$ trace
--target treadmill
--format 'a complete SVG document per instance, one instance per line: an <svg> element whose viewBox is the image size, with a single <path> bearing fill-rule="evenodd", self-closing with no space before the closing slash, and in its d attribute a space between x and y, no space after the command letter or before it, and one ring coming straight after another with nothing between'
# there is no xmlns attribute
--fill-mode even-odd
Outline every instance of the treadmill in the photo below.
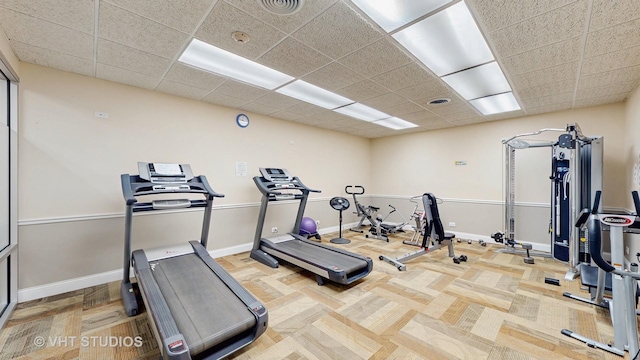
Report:
<svg viewBox="0 0 640 360"><path fill-rule="evenodd" d="M142 298L163 359L217 359L228 355L250 344L266 330L268 319L267 309L231 276L211 257L206 249L212 209L213 198L225 196L214 192L204 176L194 176L188 164L138 163L139 175L121 174L121 184L126 206L124 252L124 275L121 287L122 300L127 316L134 316L140 313L134 284L130 281L130 266L134 269L138 291ZM204 217L200 241L192 241L169 247L131 251L131 242L133 213L180 209L204 207ZM138 196L156 195L147 202L138 202ZM190 194L188 199L174 199L177 193ZM198 199L201 194L205 199Z"/></svg>
<svg viewBox="0 0 640 360"><path fill-rule="evenodd" d="M263 195L255 234L253 247L250 257L268 266L276 269L279 265L278 259L288 262L310 271L315 274L318 285L323 285L326 279L341 284L350 284L366 276L372 271L373 265L371 258L308 240L299 234L300 226L310 192L321 192L317 190L313 190L304 185L298 177L292 177L286 169L274 168L260 168L261 176L255 176L253 180ZM300 202L293 231L284 237L280 237L280 242L275 242L261 237L269 202L284 201L299 200Z"/></svg>

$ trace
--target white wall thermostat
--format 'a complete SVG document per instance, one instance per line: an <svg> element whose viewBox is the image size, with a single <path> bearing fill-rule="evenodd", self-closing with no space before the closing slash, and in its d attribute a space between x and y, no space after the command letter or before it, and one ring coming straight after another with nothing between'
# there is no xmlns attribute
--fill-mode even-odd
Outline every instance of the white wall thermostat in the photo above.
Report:
<svg viewBox="0 0 640 360"><path fill-rule="evenodd" d="M247 115L243 114L238 114L236 118L236 122L239 127L244 128L248 127L249 125L249 118Z"/></svg>

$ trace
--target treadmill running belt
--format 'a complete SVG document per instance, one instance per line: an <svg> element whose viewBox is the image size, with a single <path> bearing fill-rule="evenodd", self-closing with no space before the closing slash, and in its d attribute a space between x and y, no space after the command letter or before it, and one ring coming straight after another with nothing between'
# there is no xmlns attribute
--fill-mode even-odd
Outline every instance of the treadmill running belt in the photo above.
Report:
<svg viewBox="0 0 640 360"><path fill-rule="evenodd" d="M179 329L185 338L192 356L196 355L203 351L232 337L250 329L255 326L256 320L254 314L248 310L245 304L209 269L207 265L194 254L190 254L151 262L154 277L166 301L174 319Z"/></svg>
<svg viewBox="0 0 640 360"><path fill-rule="evenodd" d="M299 240L290 240L275 244L273 247L274 249L295 257L299 257L305 261L327 268L331 266L336 266L345 270L347 274L367 267L367 262L363 260L321 247L314 244L310 244Z"/></svg>

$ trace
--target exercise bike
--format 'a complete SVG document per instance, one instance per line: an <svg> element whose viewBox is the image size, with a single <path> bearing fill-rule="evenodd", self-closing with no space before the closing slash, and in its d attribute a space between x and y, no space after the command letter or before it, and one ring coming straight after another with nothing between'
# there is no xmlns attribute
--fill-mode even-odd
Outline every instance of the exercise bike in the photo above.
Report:
<svg viewBox="0 0 640 360"><path fill-rule="evenodd" d="M383 218L379 215L380 207L375 207L370 205L366 207L359 202L356 195L362 195L365 191L364 187L359 185L353 186L349 185L344 188L346 193L353 196L354 202L356 206L356 215L360 217L360 221L355 227L350 229L352 231L361 233L365 232L361 229L366 219L370 223L369 234L366 234L365 237L378 239L380 240L389 241L388 235L394 233L403 231L404 226L408 224L407 220L402 215L393 205L388 205L392 210ZM402 218L403 222L401 223L385 223L386 219L393 213L397 213Z"/></svg>

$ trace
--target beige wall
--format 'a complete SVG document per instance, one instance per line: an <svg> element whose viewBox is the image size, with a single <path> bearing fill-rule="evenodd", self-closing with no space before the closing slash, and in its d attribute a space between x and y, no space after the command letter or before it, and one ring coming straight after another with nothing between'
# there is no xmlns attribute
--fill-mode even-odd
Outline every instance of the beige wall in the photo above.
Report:
<svg viewBox="0 0 640 360"><path fill-rule="evenodd" d="M605 136L604 163L604 201L607 206L621 207L626 204L625 181L625 143L625 104L614 104L459 127L372 140L372 159L371 193L375 200L377 195L394 195L411 196L430 191L451 204L442 206L441 217L447 230L488 236L492 232L504 229L502 211L496 212L496 203L503 201L503 184L504 180L503 163L504 152L501 140L518 134L531 132L546 128L565 128L566 124L578 123L586 136ZM516 152L516 218L516 239L524 241L548 245L550 181L550 150L546 148L533 148ZM558 133L533 138L537 139L557 139ZM377 206L384 206L388 199L374 201ZM455 161L466 161L467 165L455 166ZM448 222L456 222L456 228L448 227ZM399 198L394 204L406 207ZM464 207L474 211L460 211ZM479 218L482 226L478 227Z"/></svg>
<svg viewBox="0 0 640 360"><path fill-rule="evenodd" d="M121 268L123 231L120 217L124 210L119 180L120 173L137 173L136 161L189 162L196 173L206 175L213 188L227 197L215 200L209 249L218 249L250 243L253 239L260 196L251 178L259 173L257 167L285 167L309 186L323 191L313 196L305 214L321 221L321 226L337 226L337 213L328 206L328 198L343 193L344 185L351 182L364 183L369 179L369 139L249 113L251 124L244 130L235 124L237 110L51 69L21 62L20 107L20 253L20 288L34 286ZM165 244L176 239L180 241L194 239L199 236L183 233L179 225L200 226L201 212L193 212L177 218L178 224L170 227L162 220L141 222L138 234L146 234L135 239L134 248ZM271 208L266 227L278 226L281 233L291 230L296 203ZM246 177L235 177L235 161L247 161L249 171ZM94 111L108 112L109 119L94 118ZM355 161L344 161L345 154ZM51 256L52 252L68 256Z"/></svg>
<svg viewBox="0 0 640 360"><path fill-rule="evenodd" d="M245 130L235 125L236 110L24 63L20 63L20 137L20 289L122 268L123 205L118 178L119 173L136 172L136 161L189 162L197 173L206 174L214 188L227 196L215 202L209 249L216 250L246 245L253 239L260 195L251 179L260 166L286 167L310 186L324 191L310 199L307 215L321 221L321 227L336 227L338 215L326 203L331 196L342 195L346 184L361 184L367 188L367 196L360 201L384 207L391 202L408 218L412 208L407 197L429 191L446 200L441 209L444 222L456 221L453 231L483 235L501 229L502 173L502 138L547 127L562 128L568 123L578 122L586 135L604 135L605 142L605 205L629 208L628 195L630 154L638 154L640 143L630 134L639 132L640 97L637 90L629 102L527 117L449 129L370 140L250 113L251 125ZM540 150L527 150L518 154L518 215L528 221L517 230L523 240L547 245L549 153ZM140 217L136 222L134 247L146 247L171 243L176 238L196 239L197 233L186 233L166 220L171 219L188 228L199 227L202 213L196 210L178 216L154 215ZM291 228L295 203L272 207L265 227L278 226L282 233ZM247 161L250 173L245 177L235 177L235 161ZM94 111L108 112L109 119L94 118ZM349 210L344 222L353 222L357 220ZM466 166L454 166L456 160L468 161Z"/></svg>

